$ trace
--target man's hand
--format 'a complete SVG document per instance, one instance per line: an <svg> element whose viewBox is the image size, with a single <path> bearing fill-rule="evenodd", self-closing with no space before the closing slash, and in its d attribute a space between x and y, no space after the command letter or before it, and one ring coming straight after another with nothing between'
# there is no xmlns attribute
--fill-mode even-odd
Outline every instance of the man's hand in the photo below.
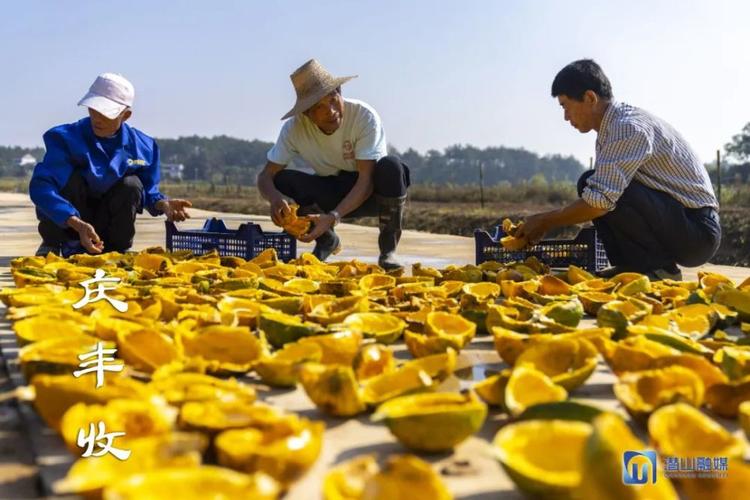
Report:
<svg viewBox="0 0 750 500"><path fill-rule="evenodd" d="M80 242L86 251L93 254L98 254L102 253L104 247L103 242L96 232L92 225L75 216L71 216L66 222L67 226L72 228L78 233Z"/></svg>
<svg viewBox="0 0 750 500"><path fill-rule="evenodd" d="M309 242L313 241L319 237L329 229L333 227L335 222L335 217L330 214L313 214L308 216L312 221L312 230L306 234L300 236L298 240L305 242Z"/></svg>
<svg viewBox="0 0 750 500"><path fill-rule="evenodd" d="M272 220L277 226L282 227L284 219L291 214L291 210L286 200L280 197L270 200L270 204L271 216Z"/></svg>
<svg viewBox="0 0 750 500"><path fill-rule="evenodd" d="M191 218L186 209L193 206L190 201L181 199L163 199L156 203L155 208L164 213L169 221L178 222Z"/></svg>
<svg viewBox="0 0 750 500"><path fill-rule="evenodd" d="M538 243L551 228L551 226L548 214L534 214L526 219L517 229L514 236L520 239L525 239L531 245Z"/></svg>

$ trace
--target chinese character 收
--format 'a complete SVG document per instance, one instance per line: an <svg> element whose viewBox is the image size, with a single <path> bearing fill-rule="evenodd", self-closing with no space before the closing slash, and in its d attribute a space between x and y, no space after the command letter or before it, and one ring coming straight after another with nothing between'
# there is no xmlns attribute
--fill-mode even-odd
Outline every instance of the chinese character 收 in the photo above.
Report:
<svg viewBox="0 0 750 500"><path fill-rule="evenodd" d="M119 449L113 446L113 441L115 437L124 436L126 432L114 432L106 433L104 422L99 421L96 429L94 423L90 423L88 436L84 433L84 429L79 429L77 437L77 446L81 448L86 447L82 457L87 458L91 456L98 457L110 453L120 460L126 460L130 455L131 451ZM95 447L101 448L95 453ZM103 439L106 442L102 443Z"/></svg>
<svg viewBox="0 0 750 500"><path fill-rule="evenodd" d="M128 303L109 297L104 292L108 290L113 290L117 287L111 284L120 282L120 278L115 277L107 278L105 271L99 268L95 272L94 278L82 281L80 284L84 289L85 293L84 297L73 305L73 309L79 309L90 303L96 302L100 300L106 300L118 311L124 314L128 309ZM95 284L98 286L93 290L88 287ZM96 294L92 298L92 293Z"/></svg>

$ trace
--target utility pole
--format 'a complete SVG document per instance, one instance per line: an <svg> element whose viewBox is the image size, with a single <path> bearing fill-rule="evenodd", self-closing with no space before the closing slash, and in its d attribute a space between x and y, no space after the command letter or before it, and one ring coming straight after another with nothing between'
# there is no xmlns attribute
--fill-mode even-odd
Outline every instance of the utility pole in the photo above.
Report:
<svg viewBox="0 0 750 500"><path fill-rule="evenodd" d="M480 204L481 208L484 208L484 202L483 181L483 162L479 160L479 172L480 194Z"/></svg>
<svg viewBox="0 0 750 500"><path fill-rule="evenodd" d="M720 150L717 150L716 153L717 180L717 195L719 206L721 206L721 180L722 182L721 173L721 165Z"/></svg>
<svg viewBox="0 0 750 500"><path fill-rule="evenodd" d="M589 168L590 170L593 169L593 157L590 157L589 162Z"/></svg>

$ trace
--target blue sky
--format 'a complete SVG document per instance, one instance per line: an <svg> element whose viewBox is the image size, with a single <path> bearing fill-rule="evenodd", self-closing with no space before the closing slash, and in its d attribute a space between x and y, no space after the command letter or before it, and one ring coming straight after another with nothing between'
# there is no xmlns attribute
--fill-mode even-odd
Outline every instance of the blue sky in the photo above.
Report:
<svg viewBox="0 0 750 500"><path fill-rule="evenodd" d="M156 137L221 134L274 141L281 124L280 117L292 106L295 96L287 75L307 59L317 57L334 75L360 75L344 87L345 94L371 103L383 118L389 142L401 150L411 146L422 152L455 144L496 145L525 148L543 154L572 154L587 163L593 152L595 134L582 135L563 121L561 110L549 93L552 78L568 61L593 56L609 74L617 98L646 109L667 120L689 140L704 161L712 161L716 152L750 120L750 1L698 1L560 2L544 0L472 1L222 1L28 1L4 2L0 25L0 54L5 72L0 81L0 145L40 145L42 132L56 124L73 121L84 114L75 104L99 72L112 71L126 75L136 85L135 126Z"/></svg>

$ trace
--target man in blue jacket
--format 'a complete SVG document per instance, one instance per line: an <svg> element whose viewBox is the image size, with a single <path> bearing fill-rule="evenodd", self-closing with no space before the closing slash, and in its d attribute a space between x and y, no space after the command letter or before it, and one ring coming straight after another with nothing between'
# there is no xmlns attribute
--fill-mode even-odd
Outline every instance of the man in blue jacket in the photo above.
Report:
<svg viewBox="0 0 750 500"><path fill-rule="evenodd" d="M38 229L43 241L36 255L45 255L49 252L68 254L87 252L94 254L111 251L123 252L131 247L135 233L135 216L145 208L153 217L164 213L171 221L182 221L189 217L186 209L192 205L186 200L166 198L159 190L160 166L159 149L154 139L125 123L130 117L134 98L134 86L120 74L104 73L97 77L87 93L77 104L88 107L89 116L71 124L60 125L46 132L43 137L46 150L45 158L36 165L29 186L30 196L35 205L39 224Z"/></svg>

